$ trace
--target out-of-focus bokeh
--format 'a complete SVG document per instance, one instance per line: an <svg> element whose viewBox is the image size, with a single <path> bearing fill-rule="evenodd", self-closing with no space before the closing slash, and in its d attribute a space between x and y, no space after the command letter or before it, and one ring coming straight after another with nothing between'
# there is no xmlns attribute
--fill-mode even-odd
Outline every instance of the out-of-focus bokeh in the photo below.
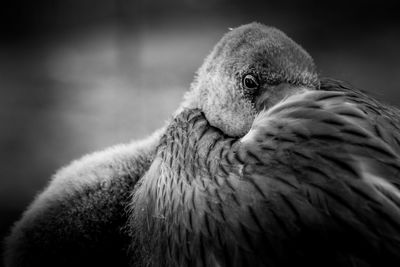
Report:
<svg viewBox="0 0 400 267"><path fill-rule="evenodd" d="M0 11L0 239L7 232L12 222L18 219L23 210L48 182L51 176L57 169L84 154L115 144L143 137L160 127L178 105L184 92L188 89L195 72L213 46L228 28L253 21L257 21L280 28L304 47L314 58L321 74L345 80L392 104L400 104L400 25L395 2L338 1L280 1L174 0L166 1L144 0L58 0L18 1L8 0L1 3Z"/></svg>

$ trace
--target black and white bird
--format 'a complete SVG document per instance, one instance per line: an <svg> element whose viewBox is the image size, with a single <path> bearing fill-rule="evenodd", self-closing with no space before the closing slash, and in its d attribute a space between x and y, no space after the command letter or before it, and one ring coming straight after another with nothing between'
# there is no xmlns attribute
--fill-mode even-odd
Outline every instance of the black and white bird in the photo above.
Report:
<svg viewBox="0 0 400 267"><path fill-rule="evenodd" d="M313 266L398 266L399 252L400 195L398 190L399 117L397 109L384 105L358 91L331 80L319 80L311 55L279 30L255 22L232 30L223 37L205 61L173 120L146 141L118 147L87 156L58 172L43 193L39 195L16 224L7 242L6 266L104 266L108 265L157 266L287 266L303 264Z"/></svg>

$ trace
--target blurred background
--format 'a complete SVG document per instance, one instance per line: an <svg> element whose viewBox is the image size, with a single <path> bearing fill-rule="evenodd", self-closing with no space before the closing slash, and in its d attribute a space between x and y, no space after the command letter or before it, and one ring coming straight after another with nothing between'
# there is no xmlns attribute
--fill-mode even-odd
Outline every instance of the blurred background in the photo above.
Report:
<svg viewBox="0 0 400 267"><path fill-rule="evenodd" d="M345 80L392 104L400 104L400 22L394 2L343 1L339 0L328 2L314 0L284 1L171 0L167 1L145 0L48 0L28 1L5 0L0 7L0 234L1 240L24 209L47 183L57 169L82 155L111 145L144 137L162 125L178 105L184 92L188 89L195 72L214 45L228 28L255 21L278 27L303 46L313 56L321 74Z"/></svg>

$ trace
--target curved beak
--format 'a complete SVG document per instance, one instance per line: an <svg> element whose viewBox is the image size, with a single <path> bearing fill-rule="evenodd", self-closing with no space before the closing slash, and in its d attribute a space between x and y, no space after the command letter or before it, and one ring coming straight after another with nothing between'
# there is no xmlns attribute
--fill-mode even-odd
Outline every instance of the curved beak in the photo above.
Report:
<svg viewBox="0 0 400 267"><path fill-rule="evenodd" d="M270 109L271 107L284 100L288 97L297 94L307 91L312 90L304 86L298 86L287 83L281 83L281 84L270 86L272 85L268 85L262 88L260 94L256 97L255 106L257 112L264 110Z"/></svg>

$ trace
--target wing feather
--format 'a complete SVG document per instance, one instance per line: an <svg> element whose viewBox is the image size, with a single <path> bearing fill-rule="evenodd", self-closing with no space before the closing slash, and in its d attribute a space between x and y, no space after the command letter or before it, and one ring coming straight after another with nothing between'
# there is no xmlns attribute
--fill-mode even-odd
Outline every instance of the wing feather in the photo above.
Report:
<svg viewBox="0 0 400 267"><path fill-rule="evenodd" d="M313 266L397 266L400 262L400 245L399 134L396 130L398 114L355 90L349 90L334 83L325 82L320 91L311 91L289 97L269 110L263 111L256 117L249 133L239 140L231 138L209 125L203 114L195 110L185 111L175 119L159 149L158 173L153 176L165 186L146 195L147 199L163 197L163 201L149 210L148 215L163 213L163 219L153 221L152 231L174 245L170 251L163 250L160 245L156 254L166 259L162 262L180 266L188 259L192 259L194 265L221 266L280 266L302 265ZM179 180L183 171L186 177L177 189L169 179ZM181 199L182 192L186 192L184 200L173 206L167 206L174 199ZM181 149L191 153L176 153L176 142L184 143ZM169 131L180 132L178 141ZM153 234L139 229L144 235ZM182 225L187 230L181 231Z"/></svg>

